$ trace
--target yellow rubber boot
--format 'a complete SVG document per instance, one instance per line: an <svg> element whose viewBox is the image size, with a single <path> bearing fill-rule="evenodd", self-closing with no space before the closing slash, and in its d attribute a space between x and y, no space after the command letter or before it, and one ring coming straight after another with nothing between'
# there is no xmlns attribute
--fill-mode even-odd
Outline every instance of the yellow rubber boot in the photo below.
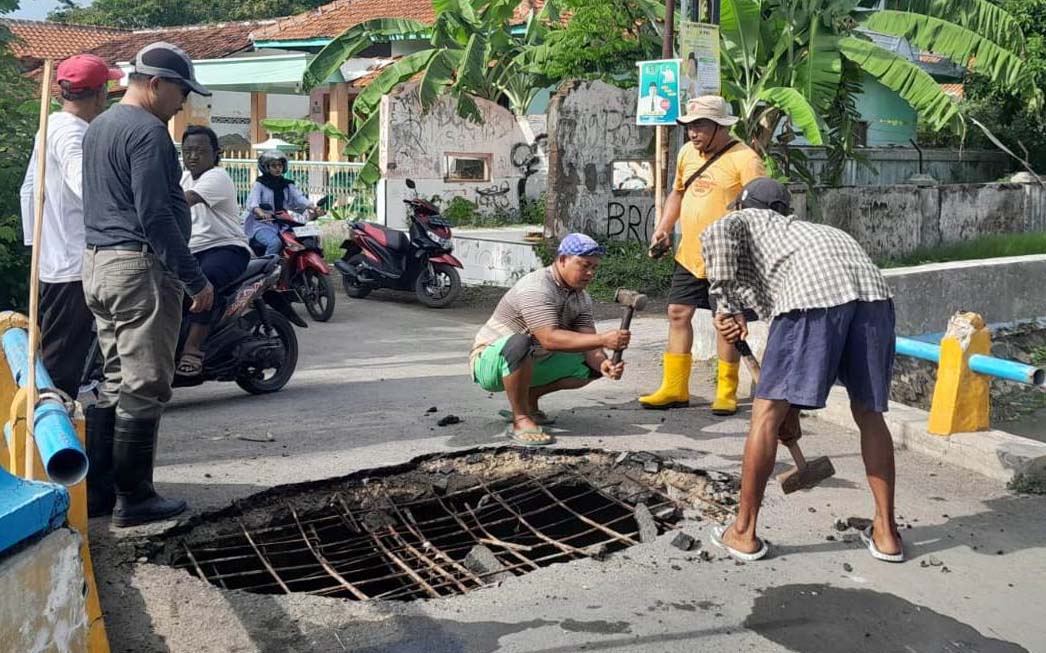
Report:
<svg viewBox="0 0 1046 653"><path fill-rule="evenodd" d="M689 406L689 384L692 362L691 354L664 353L663 358L663 379L660 388L652 394L640 397L639 401L644 408L651 409L665 409Z"/></svg>
<svg viewBox="0 0 1046 653"><path fill-rule="evenodd" d="M739 373L740 363L729 363L719 359L716 397L711 408L713 415L728 416L737 413L737 393L739 382Z"/></svg>

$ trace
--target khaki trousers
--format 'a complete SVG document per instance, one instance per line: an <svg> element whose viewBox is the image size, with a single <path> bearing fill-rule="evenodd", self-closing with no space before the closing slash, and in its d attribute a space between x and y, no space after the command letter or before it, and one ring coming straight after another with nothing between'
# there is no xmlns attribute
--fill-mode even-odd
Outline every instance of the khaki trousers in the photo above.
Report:
<svg viewBox="0 0 1046 653"><path fill-rule="evenodd" d="M100 349L104 362L104 380L98 404L103 407L115 405L119 416L132 419L159 419L170 397L175 368L175 356L181 321L183 292L182 284L167 271L159 259L152 252L87 249L84 256L83 281L85 299L95 318Z"/></svg>

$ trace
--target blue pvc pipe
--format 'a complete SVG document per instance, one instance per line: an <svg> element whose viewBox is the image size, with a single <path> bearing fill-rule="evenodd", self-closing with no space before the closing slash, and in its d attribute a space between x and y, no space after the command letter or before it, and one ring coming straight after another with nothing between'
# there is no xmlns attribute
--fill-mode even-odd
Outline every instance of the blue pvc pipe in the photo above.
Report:
<svg viewBox="0 0 1046 653"><path fill-rule="evenodd" d="M980 374L1025 384L1034 385L1042 387L1046 381L1046 370L1018 362L985 355L974 354L970 356L969 365L971 370ZM896 353L937 363L940 357L940 346L910 338L896 337Z"/></svg>
<svg viewBox="0 0 1046 653"><path fill-rule="evenodd" d="M969 359L970 370L981 374L1026 384L1041 386L1046 378L1046 372L1042 369L1034 366L984 355L973 354Z"/></svg>
<svg viewBox="0 0 1046 653"><path fill-rule="evenodd" d="M897 337L895 345L896 354L917 358L937 363L939 361L940 349L939 345L937 345L914 339L902 337Z"/></svg>
<svg viewBox="0 0 1046 653"><path fill-rule="evenodd" d="M64 405L54 400L45 400L37 404L34 414L34 438L43 466L52 482L67 486L77 484L85 478L88 468L88 459ZM6 331L2 337L2 344L8 365L19 387L25 387L28 380L28 336L24 329L14 328ZM36 384L38 389L52 389L54 384L39 358L36 362ZM5 428L5 436L10 437Z"/></svg>
<svg viewBox="0 0 1046 653"><path fill-rule="evenodd" d="M72 486L82 481L86 476L89 464L86 454L64 406L56 402L48 401L38 406L35 412L35 439L42 463L51 481L66 486Z"/></svg>
<svg viewBox="0 0 1046 653"><path fill-rule="evenodd" d="M24 387L28 379L28 360L29 342L28 335L24 329L18 328L7 329L2 338L2 345L7 361L18 387ZM38 356L36 360L36 384L38 389L49 389L54 388L54 383L43 364L42 359Z"/></svg>

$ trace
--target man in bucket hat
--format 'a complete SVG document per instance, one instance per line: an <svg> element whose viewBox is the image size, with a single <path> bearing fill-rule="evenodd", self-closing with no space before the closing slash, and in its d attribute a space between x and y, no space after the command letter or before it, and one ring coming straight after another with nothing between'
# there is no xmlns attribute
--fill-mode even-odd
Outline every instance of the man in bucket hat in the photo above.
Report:
<svg viewBox="0 0 1046 653"><path fill-rule="evenodd" d="M550 445L554 440L541 428L553 421L539 409L538 400L545 395L560 390L581 388L600 376L621 379L624 363L613 364L603 349L618 350L628 347L630 335L625 329L596 333L591 299L585 289L592 281L605 250L594 240L585 234L573 233L561 240L554 263L521 278L500 300L492 316L477 334L469 359L473 380L488 392L506 392L512 410L502 412L502 417L508 422L507 435L517 443L527 446Z"/></svg>
<svg viewBox="0 0 1046 653"><path fill-rule="evenodd" d="M722 97L706 95L689 100L685 114L677 122L686 129L688 141L679 152L673 189L666 202L662 216L651 237L651 256L668 249L676 223L681 220L681 240L676 253L668 307L669 335L663 362L663 378L661 386L653 393L638 398L643 408L662 409L688 406L693 337L692 319L696 308L714 310L701 251L700 235L705 228L726 214L728 205L749 181L766 175L761 158L752 149L732 138L730 128L739 119L731 115L730 106ZM736 411L740 360L735 348L718 335L718 368L716 396L711 408L715 415L733 415Z"/></svg>

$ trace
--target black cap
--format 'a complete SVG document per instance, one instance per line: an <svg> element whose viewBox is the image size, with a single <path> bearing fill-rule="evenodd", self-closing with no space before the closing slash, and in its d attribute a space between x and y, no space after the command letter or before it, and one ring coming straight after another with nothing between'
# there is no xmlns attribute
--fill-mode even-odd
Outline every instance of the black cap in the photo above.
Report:
<svg viewBox="0 0 1046 653"><path fill-rule="evenodd" d="M748 208L771 209L785 216L791 212L791 197L787 187L775 180L767 177L761 177L753 180L744 186L741 191L729 207L734 210Z"/></svg>
<svg viewBox="0 0 1046 653"><path fill-rule="evenodd" d="M194 92L203 96L210 96L211 92L196 80L191 59L185 51L175 45L160 41L146 46L137 53L132 63L134 72L150 76L182 81Z"/></svg>

